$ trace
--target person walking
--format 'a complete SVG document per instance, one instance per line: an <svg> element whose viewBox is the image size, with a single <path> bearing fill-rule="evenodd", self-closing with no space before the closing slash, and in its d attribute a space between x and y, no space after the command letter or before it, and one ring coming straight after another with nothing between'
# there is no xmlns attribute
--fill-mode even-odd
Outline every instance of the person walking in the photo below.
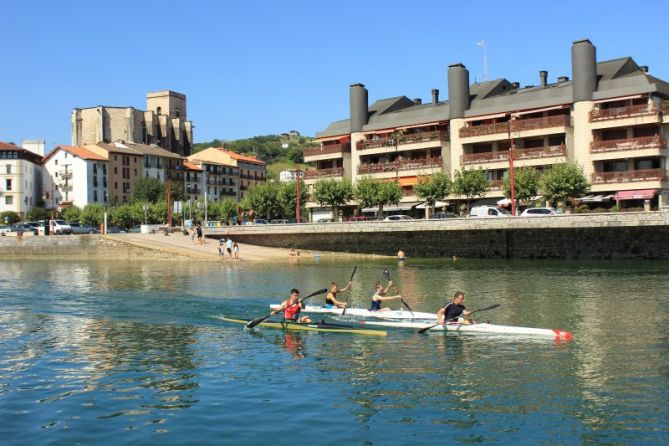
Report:
<svg viewBox="0 0 669 446"><path fill-rule="evenodd" d="M200 224L198 223L196 227L196 231L198 243L201 245L204 244L204 241L202 228Z"/></svg>
<svg viewBox="0 0 669 446"><path fill-rule="evenodd" d="M237 243L238 242L234 242L233 247L233 252L235 260L238 260L239 258L239 247Z"/></svg>
<svg viewBox="0 0 669 446"><path fill-rule="evenodd" d="M232 252L233 244L231 238L228 238L226 242L226 250L228 254L228 255L231 259L233 256Z"/></svg>

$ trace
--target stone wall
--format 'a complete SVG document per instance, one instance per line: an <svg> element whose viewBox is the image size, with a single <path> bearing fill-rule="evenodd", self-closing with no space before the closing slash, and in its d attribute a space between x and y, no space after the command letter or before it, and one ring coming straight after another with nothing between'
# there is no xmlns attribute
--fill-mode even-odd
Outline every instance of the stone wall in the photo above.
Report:
<svg viewBox="0 0 669 446"><path fill-rule="evenodd" d="M237 242L273 247L388 255L394 255L400 248L410 257L516 258L537 259L669 259L669 213L665 212L584 215L570 215L528 218L485 218L430 220L420 220L405 222L370 222L287 225L265 225L233 226L217 229L207 229L207 236L216 238L228 235Z"/></svg>

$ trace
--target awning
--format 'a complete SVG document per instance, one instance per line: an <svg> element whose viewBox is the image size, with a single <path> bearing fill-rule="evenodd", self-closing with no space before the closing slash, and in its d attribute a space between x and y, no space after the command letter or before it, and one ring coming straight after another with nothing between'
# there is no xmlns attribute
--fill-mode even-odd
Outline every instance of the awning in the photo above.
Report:
<svg viewBox="0 0 669 446"><path fill-rule="evenodd" d="M496 204L499 206L506 207L504 206L509 206L512 204L512 200L508 198L504 198L502 199L497 201Z"/></svg>
<svg viewBox="0 0 669 446"><path fill-rule="evenodd" d="M611 199L615 198L615 195L605 195L600 194L596 195L587 195L583 197L577 199L579 202L584 203L597 203L610 201Z"/></svg>
<svg viewBox="0 0 669 446"><path fill-rule="evenodd" d="M526 114L538 113L540 112L556 110L563 109L568 107L568 105L564 104L566 105L560 105L542 108L536 109L530 109L517 112L514 112L513 115L517 115L518 116Z"/></svg>
<svg viewBox="0 0 669 446"><path fill-rule="evenodd" d="M410 177L401 177L399 178L399 182L400 186L411 186L416 185L418 181L417 176L412 176Z"/></svg>
<svg viewBox="0 0 669 446"><path fill-rule="evenodd" d="M441 121L437 121L435 122L430 122L418 124L396 127L396 129L403 129L418 128L422 127L435 125L446 124L446 121L440 122Z"/></svg>
<svg viewBox="0 0 669 446"><path fill-rule="evenodd" d="M637 95L633 95L618 97L614 97L608 98L592 101L593 104L597 104L605 102L610 102L624 100L628 100L641 98L647 96L647 94L635 94Z"/></svg>
<svg viewBox="0 0 669 446"><path fill-rule="evenodd" d="M339 135L335 136L330 136L321 138L317 138L318 143L319 142L323 142L337 140L341 140L345 138L348 140L349 138L350 140L350 135Z"/></svg>
<svg viewBox="0 0 669 446"><path fill-rule="evenodd" d="M449 203L448 202L436 201L434 207L437 208L443 208L449 205ZM414 209L425 209L429 207L426 201L414 207L416 208Z"/></svg>
<svg viewBox="0 0 669 446"><path fill-rule="evenodd" d="M384 206L383 209L384 212L389 211L401 211L410 210L421 202L401 202L397 205L392 205ZM361 212L366 213L376 212L380 209L377 207L371 207L369 208L363 208Z"/></svg>
<svg viewBox="0 0 669 446"><path fill-rule="evenodd" d="M497 118L511 115L511 114L510 110L509 112L488 114L475 116L469 116L464 119L464 122L468 122L480 120L494 119Z"/></svg>
<svg viewBox="0 0 669 446"><path fill-rule="evenodd" d="M617 201L624 200L648 199L652 199L657 193L657 189L647 189L645 190L640 190L620 191L616 193L615 198Z"/></svg>

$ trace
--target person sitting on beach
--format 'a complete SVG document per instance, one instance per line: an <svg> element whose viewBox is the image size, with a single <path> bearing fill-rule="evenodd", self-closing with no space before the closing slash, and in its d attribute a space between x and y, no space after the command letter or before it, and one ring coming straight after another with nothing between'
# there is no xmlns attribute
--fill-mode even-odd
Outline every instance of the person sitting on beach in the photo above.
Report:
<svg viewBox="0 0 669 446"><path fill-rule="evenodd" d="M330 290L327 294L325 299L326 305L325 303L325 308L342 308L346 307L346 303L338 301L336 298L337 292L344 292L350 289L353 283L349 281L348 285L344 288L340 290L335 282L332 282Z"/></svg>
<svg viewBox="0 0 669 446"><path fill-rule="evenodd" d="M471 312L465 310L465 306L463 305L464 299L464 293L457 290L452 301L446 304L438 310L437 315L438 323L442 325L446 323L453 323L470 324L474 322L460 316L467 316L471 314Z"/></svg>
<svg viewBox="0 0 669 446"><path fill-rule="evenodd" d="M302 323L312 323L311 319L307 316L300 317L300 312L304 307L304 303L299 300L299 291L296 289L292 289L290 296L287 300L283 301L278 309L272 312L272 315L275 315L282 311L284 312L284 320Z"/></svg>
<svg viewBox="0 0 669 446"><path fill-rule="evenodd" d="M375 292L371 300L371 305L368 311L388 311L388 308L381 308L381 303L388 300L401 299L401 295L390 296L386 296L386 294L392 285L392 281L389 281L385 289L384 288L381 282L377 281L375 287Z"/></svg>

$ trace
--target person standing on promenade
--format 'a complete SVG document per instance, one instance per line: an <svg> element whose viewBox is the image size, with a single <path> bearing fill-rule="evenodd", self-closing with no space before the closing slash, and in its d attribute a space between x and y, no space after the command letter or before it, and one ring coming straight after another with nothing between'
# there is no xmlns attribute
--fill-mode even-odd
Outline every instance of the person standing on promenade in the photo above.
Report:
<svg viewBox="0 0 669 446"><path fill-rule="evenodd" d="M388 308L381 308L381 303L384 301L399 299L401 299L401 295L390 296L386 296L386 294L391 287L393 283L391 279L385 289L380 281L377 281L375 287L375 292L371 300L371 305L368 311L388 311Z"/></svg>
<svg viewBox="0 0 669 446"><path fill-rule="evenodd" d="M198 242L200 245L204 244L203 233L201 225L198 223L196 227L196 231Z"/></svg>
<svg viewBox="0 0 669 446"><path fill-rule="evenodd" d="M238 260L239 258L239 247L237 243L238 242L234 242L233 247L233 252L235 260Z"/></svg>
<svg viewBox="0 0 669 446"><path fill-rule="evenodd" d="M463 292L457 290L452 301L446 304L437 311L437 318L440 325L447 323L452 323L456 322L464 324L471 324L472 322L468 319L462 318L471 314L472 313L466 310L463 304L465 296Z"/></svg>
<svg viewBox="0 0 669 446"><path fill-rule="evenodd" d="M338 292L344 292L350 289L353 283L349 281L348 285L344 288L339 291L338 286L335 282L332 282L330 290L327 294L325 299L326 303L325 304L325 308L342 308L346 307L346 303L337 300L336 296Z"/></svg>
<svg viewBox="0 0 669 446"><path fill-rule="evenodd" d="M303 323L312 323L311 319L307 316L300 317L300 313L304 306L304 302L298 302L299 298L299 291L296 289L292 289L290 296L288 299L282 302L279 308L272 312L272 315L275 315L282 311L284 312L284 319L288 321Z"/></svg>
<svg viewBox="0 0 669 446"><path fill-rule="evenodd" d="M232 251L233 243L230 237L229 239L229 236L226 242L226 250L230 258L234 257L233 256Z"/></svg>

